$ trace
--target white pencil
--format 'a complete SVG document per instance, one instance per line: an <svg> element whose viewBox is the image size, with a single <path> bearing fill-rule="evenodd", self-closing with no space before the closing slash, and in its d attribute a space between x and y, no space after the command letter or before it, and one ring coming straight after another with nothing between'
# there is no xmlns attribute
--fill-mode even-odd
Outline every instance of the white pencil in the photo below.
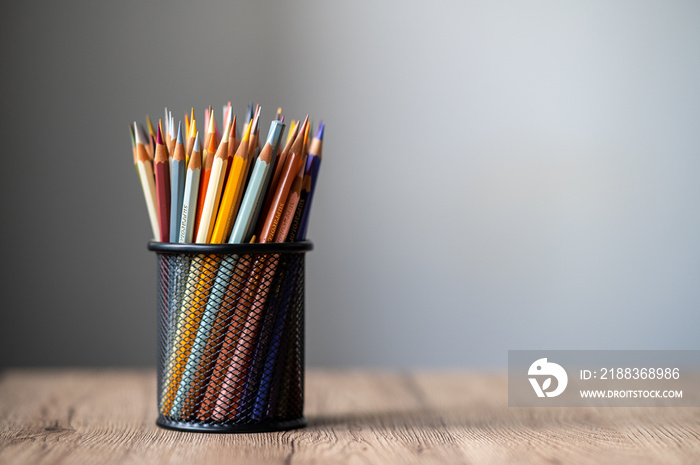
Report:
<svg viewBox="0 0 700 465"><path fill-rule="evenodd" d="M156 197L156 189L152 162L145 147L141 132L136 122L134 122L134 132L136 148L136 165L146 204L149 218L151 224L154 240L159 240L160 236L159 230L158 217L156 207L157 202Z"/></svg>

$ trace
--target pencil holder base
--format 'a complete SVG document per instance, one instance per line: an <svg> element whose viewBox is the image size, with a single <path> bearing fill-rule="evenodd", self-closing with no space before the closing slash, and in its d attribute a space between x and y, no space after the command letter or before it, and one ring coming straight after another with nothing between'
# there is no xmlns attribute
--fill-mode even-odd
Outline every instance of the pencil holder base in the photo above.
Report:
<svg viewBox="0 0 700 465"><path fill-rule="evenodd" d="M161 427L172 430L192 432L223 433L251 433L266 432L283 431L301 428L307 426L306 418L302 417L294 420L282 421L266 423L244 424L216 424L210 425L197 423L195 424L191 423L174 421L162 418L157 419L156 424Z"/></svg>

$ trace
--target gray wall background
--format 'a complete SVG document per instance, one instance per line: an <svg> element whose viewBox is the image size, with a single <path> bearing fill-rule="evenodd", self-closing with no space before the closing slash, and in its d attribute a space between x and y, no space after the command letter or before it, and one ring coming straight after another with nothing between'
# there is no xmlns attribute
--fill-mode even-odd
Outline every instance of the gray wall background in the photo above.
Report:
<svg viewBox="0 0 700 465"><path fill-rule="evenodd" d="M558 1L470 2L40 2L6 4L0 17L3 263L0 365L155 365L156 346L156 257L145 249L151 233L132 158L127 125L148 115L158 118L166 105L180 116L193 105L201 119L204 107L232 101L239 116L251 99L261 104L267 122L281 105L287 118L313 117L327 122L324 158L309 234L316 247L307 260L307 363L314 366L504 367L508 349L697 349L700 320L700 3L675 1L562 2Z"/></svg>

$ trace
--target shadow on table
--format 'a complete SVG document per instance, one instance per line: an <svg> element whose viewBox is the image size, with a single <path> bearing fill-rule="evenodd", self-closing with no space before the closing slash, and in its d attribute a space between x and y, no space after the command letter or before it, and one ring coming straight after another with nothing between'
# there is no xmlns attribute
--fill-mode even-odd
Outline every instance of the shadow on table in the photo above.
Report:
<svg viewBox="0 0 700 465"><path fill-rule="evenodd" d="M428 429L457 427L472 428L481 428L504 427L516 428L526 425L530 427L546 427L554 425L599 424L606 422L606 414L597 409L583 407L563 409L549 408L510 408L506 406L498 407L479 404L472 404L439 408L417 408L402 410L397 409L382 411L348 412L331 414L307 415L308 428L316 429L339 428L369 428L378 429L423 428Z"/></svg>

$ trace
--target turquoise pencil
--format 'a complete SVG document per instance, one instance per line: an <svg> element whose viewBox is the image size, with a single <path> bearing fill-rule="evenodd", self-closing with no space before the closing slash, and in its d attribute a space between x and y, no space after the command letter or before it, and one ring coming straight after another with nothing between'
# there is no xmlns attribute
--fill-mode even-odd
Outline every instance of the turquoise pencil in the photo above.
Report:
<svg viewBox="0 0 700 465"><path fill-rule="evenodd" d="M170 242L174 243L178 242L185 184L186 168L185 151L183 137L182 137L181 122L178 127L177 139L174 148L172 159L171 198L170 231Z"/></svg>
<svg viewBox="0 0 700 465"><path fill-rule="evenodd" d="M181 416L183 405L188 397L188 393L197 394L205 386L192 386L197 372L212 364L214 360L202 360L207 345L216 347L220 344L207 344L210 338L212 328L227 291L228 286L239 256L225 256L220 267L202 319L175 398L170 416L177 417ZM268 183L279 140L285 124L279 121L273 121L269 131L266 143L257 159L246 190L228 243L241 243L250 237L262 204L263 196ZM202 384L205 380L199 377L198 381ZM222 331L219 336L222 340L224 335ZM216 354L208 354L213 359Z"/></svg>

